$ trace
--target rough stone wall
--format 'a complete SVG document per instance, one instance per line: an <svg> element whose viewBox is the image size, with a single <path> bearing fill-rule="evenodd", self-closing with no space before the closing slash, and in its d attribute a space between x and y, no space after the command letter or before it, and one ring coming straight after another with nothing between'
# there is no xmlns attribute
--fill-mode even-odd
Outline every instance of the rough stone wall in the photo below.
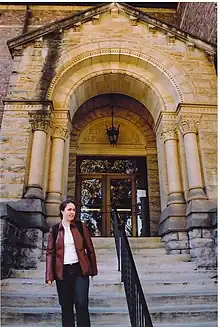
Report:
<svg viewBox="0 0 220 327"><path fill-rule="evenodd" d="M24 10L0 10L0 26L1 24L0 31L0 81L1 79L0 88L0 128L2 120L3 112L3 106L2 99L6 97L8 88L9 80L12 69L12 59L6 43L6 41L17 36L22 34L24 19Z"/></svg>
<svg viewBox="0 0 220 327"><path fill-rule="evenodd" d="M158 167L157 155L155 154L150 154L148 155L147 156L147 163L148 185L148 190L149 204L150 218L150 222L151 236L156 236L158 235L158 231L159 219L161 210L160 201L160 191Z"/></svg>
<svg viewBox="0 0 220 327"><path fill-rule="evenodd" d="M27 172L27 155L29 150L30 142L30 126L28 112L28 107L27 111L21 110L12 106L6 106L4 114L4 118L2 124L2 134L0 143L1 151L0 159L1 167L1 190L0 195L1 201L5 201L10 199L13 200L22 198L24 189L25 179ZM16 129L15 126L15 120L16 122Z"/></svg>
<svg viewBox="0 0 220 327"><path fill-rule="evenodd" d="M213 43L217 44L217 2L179 2L178 13L180 15L181 19L180 27L184 30L200 38Z"/></svg>
<svg viewBox="0 0 220 327"><path fill-rule="evenodd" d="M201 120L199 127L199 142L201 158L205 184L206 186L206 191L208 195L209 199L216 201L217 191L217 184L218 186L217 178L218 174L217 173L217 134L218 130L217 125L217 119L216 115L204 115Z"/></svg>

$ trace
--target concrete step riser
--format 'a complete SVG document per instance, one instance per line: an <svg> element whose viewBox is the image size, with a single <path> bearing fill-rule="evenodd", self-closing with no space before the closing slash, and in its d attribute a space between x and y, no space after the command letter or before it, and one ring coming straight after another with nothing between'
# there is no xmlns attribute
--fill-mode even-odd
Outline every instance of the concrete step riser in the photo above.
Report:
<svg viewBox="0 0 220 327"><path fill-rule="evenodd" d="M170 282L164 283L142 283L142 287L145 292L153 293L154 292L182 292L192 290L203 290L201 289L208 290L217 291L216 284L212 283L213 282L206 283L198 281L193 283L174 283ZM18 285L12 285L4 286L4 291L7 292L12 291L23 292L25 291L29 293L40 292L45 292L50 294L51 290L51 287L47 285L41 284L35 285L37 284L21 284L18 290ZM92 283L90 290L94 292L100 291L101 292L119 292L124 290L123 284L117 283L108 284L99 282L99 284ZM57 288L53 287L54 291Z"/></svg>
<svg viewBox="0 0 220 327"><path fill-rule="evenodd" d="M145 248L140 248L138 249L134 248L130 250L132 250L132 254L134 255L138 255L155 256L168 255L166 252L164 248L151 248L153 249ZM114 255L116 256L117 254L115 250L115 249L108 248L106 249L98 249L100 248L96 249L95 250L97 256L101 255L106 256L110 255Z"/></svg>
<svg viewBox="0 0 220 327"><path fill-rule="evenodd" d="M147 303L150 308L154 306L171 305L182 305L205 304L214 304L217 300L217 295L200 295L188 296L190 295L182 296L150 296L150 298L146 292L145 296ZM8 295L2 296L2 303L6 306L17 307L15 306L24 307L34 306L39 307L59 307L57 295L50 296L46 295L38 296L33 295L32 297L23 295L19 297L12 294ZM90 307L106 306L107 307L115 306L122 307L126 307L127 303L126 298L116 294L115 297L109 296L106 293L106 297L101 298L100 296L91 294L89 297L89 303Z"/></svg>
<svg viewBox="0 0 220 327"><path fill-rule="evenodd" d="M24 323L29 324L34 324L38 323L40 326L44 326L44 324L48 324L52 325L57 323L59 320L61 323L61 314L56 312L50 313L39 314L31 313L13 313L13 315L9 312L7 313L3 313L1 319L2 324ZM103 313L105 312L99 313L92 313L90 312L91 325L92 324L100 325L106 324L104 325L121 324L126 324L126 322L128 327L129 325L129 320L128 313Z"/></svg>
<svg viewBox="0 0 220 327"><path fill-rule="evenodd" d="M178 322L178 325L174 323L174 324L170 322L169 324L159 323L154 323L154 326L152 327L217 327L217 324L218 323L209 321L209 322L188 323L187 324L181 323L180 325ZM32 323L31 325L29 324L12 324L6 326L8 327L30 327L37 326L39 327L39 324ZM124 325L124 324L119 325L113 324L107 325L107 326L116 327L128 327L128 324ZM98 325L93 325L93 327L106 327L106 323L105 325L102 324ZM46 324L43 324L43 327L51 327L51 323L50 325ZM53 324L53 327L60 327L60 324ZM129 325L130 327L130 324Z"/></svg>
<svg viewBox="0 0 220 327"><path fill-rule="evenodd" d="M168 323L171 321L177 323L184 321L189 323L201 321L215 321L217 318L217 310L215 311L202 312L200 311L188 312L189 311L179 312L163 312L151 313L151 317L153 322L160 323ZM13 316L9 311L8 313L3 311L2 316L2 323L21 323L25 321L25 323L29 323L38 321L39 324L52 323L50 324L56 323L57 325L57 321L61 321L61 314L57 312L49 313L35 313L31 312L27 313L13 313ZM93 324L125 324L127 321L128 325L129 323L128 313L117 312L113 312L107 313L103 312L95 313L90 310L91 322Z"/></svg>
<svg viewBox="0 0 220 327"><path fill-rule="evenodd" d="M215 278L215 274L191 274L177 273L179 274L173 273L168 273L160 272L158 273L139 273L139 277L141 281L141 282L154 281L161 281L168 282L172 281L189 282L197 281L198 279L201 281L207 281L209 280L214 282ZM109 272L101 273L94 278L96 282L100 281L113 282L113 281L117 282L121 282L121 276L120 272L114 271L116 272ZM40 281L44 281L45 276L45 272L38 271L30 272L23 272L23 273L18 271L13 273L11 277L22 278L32 279L30 278L38 279L40 283Z"/></svg>

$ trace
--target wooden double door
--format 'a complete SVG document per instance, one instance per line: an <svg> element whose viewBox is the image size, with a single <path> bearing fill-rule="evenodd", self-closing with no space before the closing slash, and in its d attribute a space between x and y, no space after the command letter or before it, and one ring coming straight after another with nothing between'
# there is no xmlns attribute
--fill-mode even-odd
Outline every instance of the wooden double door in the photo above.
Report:
<svg viewBox="0 0 220 327"><path fill-rule="evenodd" d="M107 237L112 236L111 211L111 204L115 202L120 218L124 220L125 224L126 232L128 236L137 236L136 193L136 189L135 174L107 173L94 173L92 174L78 174L77 193L77 201L79 205L79 211L80 219L87 224L93 236L98 236Z"/></svg>

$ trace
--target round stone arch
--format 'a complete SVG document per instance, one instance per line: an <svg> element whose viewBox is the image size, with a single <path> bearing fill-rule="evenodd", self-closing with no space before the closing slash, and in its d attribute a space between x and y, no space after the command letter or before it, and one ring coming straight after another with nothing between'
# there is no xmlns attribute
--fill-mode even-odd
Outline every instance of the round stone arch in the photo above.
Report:
<svg viewBox="0 0 220 327"><path fill-rule="evenodd" d="M99 75L104 74L117 74L119 82L117 83L122 83L122 79L135 79L137 85L136 90L137 94L129 94L128 90L116 89L111 91L127 94L137 99L145 105L152 114L153 110L149 105L144 97L145 93L149 92L152 99L151 104L158 107L156 112L167 111L174 111L179 103L184 101L184 93L187 93L187 101L194 99L192 83L186 77L180 69L175 66L174 75L155 58L146 53L119 48L104 49L100 48L96 49L94 43L91 51L79 54L68 61L66 60L73 55L72 51L62 57L64 63L57 72L48 90L48 98L53 100L55 109L64 108L68 109L73 114L81 104L87 100L88 98L97 94L96 85L94 78ZM84 87L87 80L90 85L91 95L81 91ZM107 93L104 85L100 93ZM184 92L180 90L182 84L184 84ZM142 97L140 94L138 90L142 90ZM159 114L154 114L154 120ZM77 93L80 94L80 99L78 99Z"/></svg>

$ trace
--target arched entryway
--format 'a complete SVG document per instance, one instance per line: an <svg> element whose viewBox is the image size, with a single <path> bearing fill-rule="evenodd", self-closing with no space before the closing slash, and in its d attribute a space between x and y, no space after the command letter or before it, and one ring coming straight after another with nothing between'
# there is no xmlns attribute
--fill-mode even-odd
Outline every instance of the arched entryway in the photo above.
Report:
<svg viewBox="0 0 220 327"><path fill-rule="evenodd" d="M68 175L68 196L75 195L81 218L87 221L91 228L94 235L99 236L108 236L112 235L110 217L110 206L114 200L121 215L126 222L126 228L128 236L148 236L157 235L160 212L160 198L156 143L156 137L151 125L153 120L146 108L133 98L120 94L114 94L114 124L120 127L119 138L116 147L110 146L105 127L111 125L111 114L112 106L110 93L94 97L80 106L72 121L72 131L70 141L70 149Z"/></svg>
<svg viewBox="0 0 220 327"><path fill-rule="evenodd" d="M128 158L141 157L146 159L146 182L148 190L150 226L147 232L150 236L158 235L158 230L161 207L165 207L168 195L167 184L167 174L163 154L158 157L158 145L161 151L165 151L161 145L161 131L158 126L161 122L162 112L174 113L178 104L184 99L179 85L175 78L164 65L155 59L159 53L153 58L140 52L125 49L115 50L102 49L100 42L98 50L80 54L68 62L69 54L63 58L65 63L57 73L48 92L48 97L54 101L54 119L61 122L59 113L65 111L70 120L66 126L70 136L65 140L64 153L63 176L69 176L62 179L62 189L56 195L49 183L49 190L46 201L48 220L50 216L50 206L59 202L60 193L63 197L77 195L77 160L82 156L90 157L99 156L119 158ZM115 124L121 124L121 138L117 147L111 148L105 133L105 124L111 124L111 111L109 107L109 101L108 94L117 95L117 99L120 110L115 111ZM192 94L189 89L187 95L189 98ZM110 234L109 228L105 233ZM131 134L136 136L131 139ZM177 65L176 74L179 69ZM127 139L122 140L126 135ZM52 214L50 219L54 219ZM77 49L77 53L81 50ZM136 231L133 235L137 235Z"/></svg>

